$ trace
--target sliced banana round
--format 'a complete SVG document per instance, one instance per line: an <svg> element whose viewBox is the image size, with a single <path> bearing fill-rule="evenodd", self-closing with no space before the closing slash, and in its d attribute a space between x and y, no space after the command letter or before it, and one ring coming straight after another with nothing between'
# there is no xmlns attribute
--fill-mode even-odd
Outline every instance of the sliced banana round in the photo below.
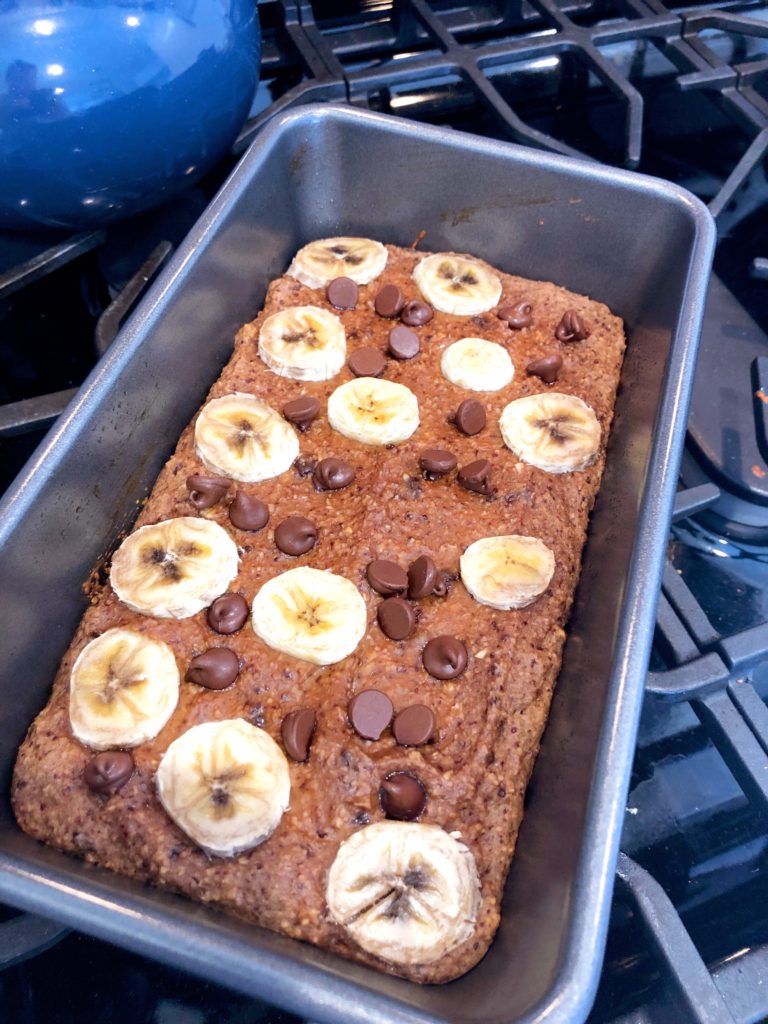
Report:
<svg viewBox="0 0 768 1024"><path fill-rule="evenodd" d="M72 730L77 740L94 749L102 750L114 747L133 747L155 737L167 723L177 705L179 693L179 672L173 651L164 643L131 629L112 628L87 644L80 653L71 669L69 711Z"/></svg>
<svg viewBox="0 0 768 1024"><path fill-rule="evenodd" d="M235 543L221 526L211 521L195 517L180 517L140 528L124 540L113 557L110 575L111 586L120 600L134 611L160 618L186 618L199 612L225 591L238 572L239 555Z"/></svg>
<svg viewBox="0 0 768 1024"><path fill-rule="evenodd" d="M370 283L382 273L388 260L388 251L380 242L365 238L349 237L334 237L311 242L296 253L287 273L310 288L321 288L337 277L346 276L361 285Z"/></svg>
<svg viewBox="0 0 768 1024"><path fill-rule="evenodd" d="M554 556L550 548L537 538L520 535L507 535L480 539L467 547L460 559L460 570L462 581L469 592L479 603L501 610L526 607L547 590L556 567Z"/></svg>
<svg viewBox="0 0 768 1024"><path fill-rule="evenodd" d="M506 349L499 344L475 337L466 337L448 346L441 357L441 371L450 382L462 388L483 392L492 392L500 390L511 382L514 376L514 366Z"/></svg>
<svg viewBox="0 0 768 1024"><path fill-rule="evenodd" d="M255 596L252 606L252 625L255 633L271 648L318 665L328 665L342 660L354 651L366 631L367 619L365 602L353 583L345 577L310 567L302 566L287 571L265 583Z"/></svg>
<svg viewBox="0 0 768 1024"><path fill-rule="evenodd" d="M299 442L295 431L274 409L253 395L236 392L208 402L201 411L195 424L195 444L197 453L205 466L213 472L244 482L259 482L279 475L289 469L299 454Z"/></svg>
<svg viewBox="0 0 768 1024"><path fill-rule="evenodd" d="M290 775L286 758L279 746L266 732L240 718L195 725L171 743L161 760L156 773L156 785L159 798L168 815L195 843L210 853L221 856L231 856L260 844L274 832L289 804L290 792Z"/></svg>
<svg viewBox="0 0 768 1024"><path fill-rule="evenodd" d="M499 423L504 442L522 461L548 472L558 474L585 469L594 462L600 447L601 434L600 425L592 408L576 396L553 392L520 398L509 403L502 412Z"/></svg>
<svg viewBox="0 0 768 1024"><path fill-rule="evenodd" d="M383 445L401 442L410 437L419 426L419 411L417 397L407 386L391 381L370 377L359 377L340 386L331 394L327 404L328 421L332 428L348 438L372 445Z"/></svg>
<svg viewBox="0 0 768 1024"><path fill-rule="evenodd" d="M258 340L258 354L267 367L280 376L303 381L321 381L329 379L336 375L346 362L346 336L344 328L339 318L327 310L312 305L291 307L267 317L261 327Z"/></svg>
<svg viewBox="0 0 768 1024"><path fill-rule="evenodd" d="M328 874L326 898L331 915L363 949L391 963L413 965L432 963L470 937L475 927L480 900L480 886L474 856L466 846L437 825L383 821L363 828L341 844Z"/></svg>
<svg viewBox="0 0 768 1024"><path fill-rule="evenodd" d="M441 312L465 316L475 315L489 310L498 304L502 291L501 280L474 260L451 253L442 253L429 256L419 262L413 272L413 277L424 299Z"/></svg>

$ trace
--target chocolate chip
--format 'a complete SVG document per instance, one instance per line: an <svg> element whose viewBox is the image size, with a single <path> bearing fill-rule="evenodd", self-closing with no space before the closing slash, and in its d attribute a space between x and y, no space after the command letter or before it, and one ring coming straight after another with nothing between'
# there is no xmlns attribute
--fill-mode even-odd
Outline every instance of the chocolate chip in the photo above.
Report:
<svg viewBox="0 0 768 1024"><path fill-rule="evenodd" d="M212 690L223 690L233 684L239 673L239 663L237 655L231 649L223 647L215 647L207 650L203 653L193 658L190 662L185 675L185 680Z"/></svg>
<svg viewBox="0 0 768 1024"><path fill-rule="evenodd" d="M384 356L377 348L366 347L355 350L350 356L348 362L349 369L356 377L380 377L386 368L386 360Z"/></svg>
<svg viewBox="0 0 768 1024"><path fill-rule="evenodd" d="M93 792L104 795L112 795L122 788L130 778L134 770L134 759L130 753L122 751L105 751L96 755L86 764L83 774L85 782Z"/></svg>
<svg viewBox="0 0 768 1024"><path fill-rule="evenodd" d="M523 301L515 305L505 306L498 310L497 314L498 318L504 320L510 328L517 329L521 329L529 326L533 323L532 312L532 306L530 302Z"/></svg>
<svg viewBox="0 0 768 1024"><path fill-rule="evenodd" d="M408 566L408 597L415 599L420 599L431 595L438 577L437 569L433 560L428 555L422 555Z"/></svg>
<svg viewBox="0 0 768 1024"><path fill-rule="evenodd" d="M319 413L321 405L318 399L311 396L305 395L286 403L282 410L282 414L287 421L293 424L302 432L306 432Z"/></svg>
<svg viewBox="0 0 768 1024"><path fill-rule="evenodd" d="M434 480L440 478L455 469L457 465L457 458L453 453L439 449L427 449L422 452L419 458L419 466L427 480Z"/></svg>
<svg viewBox="0 0 768 1024"><path fill-rule="evenodd" d="M354 481L356 475L354 468L342 460L332 457L321 460L315 468L313 475L313 482L316 489L321 491L343 489Z"/></svg>
<svg viewBox="0 0 768 1024"><path fill-rule="evenodd" d="M359 692L350 702L348 708L349 719L354 729L361 737L371 740L378 740L389 725L392 719L394 709L391 701L387 695L374 689Z"/></svg>
<svg viewBox="0 0 768 1024"><path fill-rule="evenodd" d="M392 561L377 559L368 564L366 574L369 585L378 593L384 596L390 596L404 592L408 586L408 578L406 572L398 565Z"/></svg>
<svg viewBox="0 0 768 1024"><path fill-rule="evenodd" d="M377 611L377 619L382 632L390 639L400 641L410 636L415 626L416 616L413 609L406 600L400 597L390 597L381 603Z"/></svg>
<svg viewBox="0 0 768 1024"><path fill-rule="evenodd" d="M539 377L542 381L548 384L552 384L557 380L559 372L563 364L563 358L558 354L552 354L530 362L526 367L526 375Z"/></svg>
<svg viewBox="0 0 768 1024"><path fill-rule="evenodd" d="M486 414L485 409L481 402L475 399L468 399L461 402L454 414L449 418L464 435L473 436L483 430L486 425Z"/></svg>
<svg viewBox="0 0 768 1024"><path fill-rule="evenodd" d="M430 707L420 704L416 704L405 708L396 715L393 725L393 733L398 744L404 746L417 746L425 744L431 740L434 735L436 723L435 716Z"/></svg>
<svg viewBox="0 0 768 1024"><path fill-rule="evenodd" d="M379 792L379 797L382 808L387 817L398 820L410 821L418 817L423 810L426 803L426 791L421 781L411 774L404 772L394 772L386 776L382 781Z"/></svg>
<svg viewBox="0 0 768 1024"><path fill-rule="evenodd" d="M327 287L326 292L327 299L335 308L343 310L350 310L355 308L357 304L359 291L358 286L354 281L349 278L341 276L330 281Z"/></svg>
<svg viewBox="0 0 768 1024"><path fill-rule="evenodd" d="M302 478L309 476L313 473L318 461L314 456L298 456L294 462L294 468L298 476Z"/></svg>
<svg viewBox="0 0 768 1024"><path fill-rule="evenodd" d="M298 762L306 761L308 757L310 744L317 725L317 715L312 709L298 709L287 714L281 724L281 734L286 753L294 760Z"/></svg>
<svg viewBox="0 0 768 1024"><path fill-rule="evenodd" d="M242 530L257 532L265 527L269 519L269 510L266 504L255 496L246 493L241 491L237 491L233 500L229 507L229 518L233 526Z"/></svg>
<svg viewBox="0 0 768 1024"><path fill-rule="evenodd" d="M438 679L445 680L456 678L465 670L468 659L467 649L463 642L450 635L443 635L429 640L422 653L423 664L428 673Z"/></svg>
<svg viewBox="0 0 768 1024"><path fill-rule="evenodd" d="M555 330L555 337L562 342L576 342L587 339L591 333L575 310L571 309L565 312L561 320Z"/></svg>
<svg viewBox="0 0 768 1024"><path fill-rule="evenodd" d="M409 327L422 326L432 320L434 314L432 308L426 303L420 300L411 300L404 305L400 313L400 320Z"/></svg>
<svg viewBox="0 0 768 1024"><path fill-rule="evenodd" d="M450 572L446 570L441 570L438 574L438 578L433 589L433 595L437 597L446 597L449 593L456 577Z"/></svg>
<svg viewBox="0 0 768 1024"><path fill-rule="evenodd" d="M467 490L484 495L489 495L493 491L490 480L492 467L488 460L479 459L459 469L457 476L458 483Z"/></svg>
<svg viewBox="0 0 768 1024"><path fill-rule="evenodd" d="M381 287L377 293L374 302L374 307L377 314L385 318L393 318L398 316L402 309L405 302L405 297L399 288L393 284L388 284Z"/></svg>
<svg viewBox="0 0 768 1024"><path fill-rule="evenodd" d="M388 343L388 351L391 356L399 360L408 360L415 357L420 352L420 341L418 335L408 327L401 325L397 325L389 332Z"/></svg>
<svg viewBox="0 0 768 1024"><path fill-rule="evenodd" d="M314 547L318 539L318 530L313 522L303 516L289 516L276 527L274 534L274 541L279 550L287 555L298 556L304 554Z"/></svg>
<svg viewBox="0 0 768 1024"><path fill-rule="evenodd" d="M218 633L227 635L238 631L243 625L247 619L249 610L247 602L242 595L234 593L227 593L215 599L208 609L207 616L208 625Z"/></svg>
<svg viewBox="0 0 768 1024"><path fill-rule="evenodd" d="M229 489L231 481L224 477L206 476L196 474L187 477L186 484L188 490L189 500L193 506L199 510L203 510L211 507L222 499Z"/></svg>

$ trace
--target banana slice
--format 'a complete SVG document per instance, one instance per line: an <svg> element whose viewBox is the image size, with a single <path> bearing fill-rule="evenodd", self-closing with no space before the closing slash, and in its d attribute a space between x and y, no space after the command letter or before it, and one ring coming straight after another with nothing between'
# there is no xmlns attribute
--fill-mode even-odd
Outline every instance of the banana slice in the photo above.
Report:
<svg viewBox="0 0 768 1024"><path fill-rule="evenodd" d="M382 273L388 260L388 254L384 245L371 239L351 237L335 237L309 243L297 252L286 274L311 288L321 288L337 277L345 276L362 285L370 283Z"/></svg>
<svg viewBox="0 0 768 1024"><path fill-rule="evenodd" d="M371 445L383 445L401 442L410 437L419 426L419 411L417 397L408 387L392 381L370 377L359 377L340 386L331 394L327 404L328 421L332 428L347 437Z"/></svg>
<svg viewBox="0 0 768 1024"><path fill-rule="evenodd" d="M441 312L465 316L475 315L489 310L498 304L502 291L500 279L473 260L450 253L430 255L418 263L413 272L413 277L424 299Z"/></svg>
<svg viewBox="0 0 768 1024"><path fill-rule="evenodd" d="M585 469L594 462L599 450L601 435L600 425L592 408L576 396L553 392L520 398L508 404L502 412L499 423L504 442L522 461L548 472L558 474Z"/></svg>
<svg viewBox="0 0 768 1024"><path fill-rule="evenodd" d="M514 377L514 367L507 351L501 345L479 338L467 337L453 343L444 351L441 361L441 371L450 382L460 387L474 391L489 392L497 391L508 385Z"/></svg>
<svg viewBox="0 0 768 1024"><path fill-rule="evenodd" d="M363 949L391 963L411 965L432 963L470 937L474 929L480 901L480 885L474 857L467 847L437 825L383 821L364 827L341 844L328 875L326 898L331 915Z"/></svg>
<svg viewBox="0 0 768 1024"><path fill-rule="evenodd" d="M507 535L480 539L467 547L460 559L460 570L462 581L469 592L479 603L502 610L525 607L530 604L548 588L554 572L555 562L553 553L540 539L519 535Z"/></svg>
<svg viewBox="0 0 768 1024"><path fill-rule="evenodd" d="M195 517L180 517L140 528L124 540L113 557L110 578L111 585L120 600L134 611L160 618L186 618L195 614L224 592L237 574L239 558L237 547L224 529L214 522Z"/></svg>
<svg viewBox="0 0 768 1024"><path fill-rule="evenodd" d="M134 747L156 736L169 720L178 702L179 690L179 672L173 652L166 644L136 631L114 627L87 644L76 659L71 671L69 713L73 733L80 742L98 751L114 747Z"/></svg>
<svg viewBox="0 0 768 1024"><path fill-rule="evenodd" d="M295 432L282 416L264 402L250 394L236 392L210 401L202 408L195 425L195 440L196 452L207 468L216 473L244 482L259 482L279 475L289 469L299 454L299 442Z"/></svg>
<svg viewBox="0 0 768 1024"><path fill-rule="evenodd" d="M260 329L258 343L258 354L267 367L280 376L303 381L320 381L330 379L340 371L346 360L346 337L344 328L339 318L327 310L310 305L292 307L274 314L265 319Z"/></svg>
<svg viewBox="0 0 768 1024"><path fill-rule="evenodd" d="M156 785L159 798L168 815L195 843L210 853L220 856L231 856L260 844L274 832L289 804L290 790L290 773L285 755L269 734L242 719L231 719L194 726L171 743L161 760L156 773Z"/></svg>
<svg viewBox="0 0 768 1024"><path fill-rule="evenodd" d="M342 660L354 651L366 631L367 619L365 602L353 583L344 577L317 569L303 566L289 570L265 583L255 596L252 606L252 625L255 633L271 648L318 665L328 665Z"/></svg>

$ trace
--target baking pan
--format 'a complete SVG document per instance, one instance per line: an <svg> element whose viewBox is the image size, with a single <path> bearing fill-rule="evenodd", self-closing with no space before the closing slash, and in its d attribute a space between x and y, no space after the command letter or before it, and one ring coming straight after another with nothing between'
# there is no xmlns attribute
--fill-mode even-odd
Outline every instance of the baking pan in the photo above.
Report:
<svg viewBox="0 0 768 1024"><path fill-rule="evenodd" d="M588 1014L600 969L614 870L689 396L714 234L710 215L696 199L675 186L641 176L348 108L315 106L281 117L260 135L32 460L0 508L0 765L3 797L0 809L0 899L326 1022L579 1022ZM425 249L470 251L510 273L552 281L605 302L626 321L629 341L602 490L595 508L560 676L505 894L499 933L487 957L464 978L444 986L416 986L235 920L211 909L89 866L28 839L16 827L7 797L15 753L31 721L47 699L51 680L85 605L82 584L128 524L230 351L236 327L256 315L270 280L283 272L295 250L310 239L336 234L361 234L408 246L422 229Z"/></svg>

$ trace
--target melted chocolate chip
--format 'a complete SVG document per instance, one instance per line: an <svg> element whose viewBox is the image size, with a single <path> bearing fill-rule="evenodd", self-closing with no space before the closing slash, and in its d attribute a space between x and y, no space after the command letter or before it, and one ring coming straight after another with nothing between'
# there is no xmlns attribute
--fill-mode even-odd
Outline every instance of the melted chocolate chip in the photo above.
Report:
<svg viewBox="0 0 768 1024"><path fill-rule="evenodd" d="M400 313L400 320L409 327L422 326L433 319L433 310L427 303L420 300L411 300L404 305Z"/></svg>
<svg viewBox="0 0 768 1024"><path fill-rule="evenodd" d="M348 363L350 371L357 377L380 377L386 369L386 360L384 356L378 349L371 347L365 347L356 350L349 356Z"/></svg>
<svg viewBox="0 0 768 1024"><path fill-rule="evenodd" d="M313 475L313 482L316 489L320 491L341 489L346 487L354 481L356 475L354 468L342 460L332 457L321 460L315 468Z"/></svg>
<svg viewBox="0 0 768 1024"><path fill-rule="evenodd" d="M578 313L575 310L571 309L564 313L562 318L555 330L555 337L562 342L577 342L587 339L590 335L590 330L584 323Z"/></svg>
<svg viewBox="0 0 768 1024"><path fill-rule="evenodd" d="M406 572L398 565L392 561L377 559L368 564L366 574L369 585L378 593L386 597L404 592L408 586L408 578Z"/></svg>
<svg viewBox="0 0 768 1024"><path fill-rule="evenodd" d="M314 523L302 516L289 516L276 527L274 534L274 541L279 550L287 555L298 556L304 554L314 547L318 539L318 530Z"/></svg>
<svg viewBox="0 0 768 1024"><path fill-rule="evenodd" d="M457 678L467 667L468 655L466 647L462 641L450 635L443 635L429 640L422 653L423 664L427 672L434 677L443 680Z"/></svg>
<svg viewBox="0 0 768 1024"><path fill-rule="evenodd" d="M379 607L377 611L377 619L382 632L390 639L398 641L406 639L412 633L415 626L416 618L414 610L406 600L400 597L388 597Z"/></svg>
<svg viewBox="0 0 768 1024"><path fill-rule="evenodd" d="M348 708L349 719L354 729L361 737L371 740L378 740L389 725L392 719L394 709L391 701L388 696L380 691L373 689L359 692L350 702Z"/></svg>
<svg viewBox="0 0 768 1024"><path fill-rule="evenodd" d="M490 479L492 468L489 460L479 459L459 469L457 476L458 483L464 488L470 491L484 495L493 493Z"/></svg>
<svg viewBox="0 0 768 1024"><path fill-rule="evenodd" d="M544 382L548 384L554 383L557 379L563 364L562 356L558 354L552 354L530 362L526 367L526 374L530 376L537 376Z"/></svg>
<svg viewBox="0 0 768 1024"><path fill-rule="evenodd" d="M357 304L359 291L358 286L354 281L349 278L342 276L330 281L326 290L326 295L329 302L336 308L342 310L350 310L355 308Z"/></svg>
<svg viewBox="0 0 768 1024"><path fill-rule="evenodd" d="M387 817L398 820L410 821L418 817L423 810L426 803L426 791L421 781L414 776L406 772L395 772L387 775L382 781L379 793L379 797L382 808Z"/></svg>
<svg viewBox="0 0 768 1024"><path fill-rule="evenodd" d="M191 659L185 675L185 681L191 682L211 690L224 690L233 684L239 673L239 663L237 655L231 649L223 647L214 647Z"/></svg>
<svg viewBox="0 0 768 1024"><path fill-rule="evenodd" d="M434 736L436 724L435 716L432 710L427 705L416 704L405 708L396 715L393 724L393 733L397 743L403 746L418 746L428 743Z"/></svg>
<svg viewBox="0 0 768 1024"><path fill-rule="evenodd" d="M247 602L242 595L234 593L227 593L215 599L208 609L207 616L208 625L215 631L221 634L227 635L237 632L243 625L247 619L249 610Z"/></svg>
<svg viewBox="0 0 768 1024"><path fill-rule="evenodd" d="M388 343L388 352L394 358L400 360L408 360L414 358L420 351L420 340L417 334L407 326L397 325L389 332Z"/></svg>
<svg viewBox="0 0 768 1024"><path fill-rule="evenodd" d="M294 469L299 477L304 478L311 475L314 471L318 461L314 456L298 456L294 462Z"/></svg>
<svg viewBox="0 0 768 1024"><path fill-rule="evenodd" d="M319 413L321 405L318 399L312 396L305 395L286 403L282 410L283 417L289 422L293 424L302 432L306 432Z"/></svg>
<svg viewBox="0 0 768 1024"><path fill-rule="evenodd" d="M381 287L377 293L374 302L374 307L377 314L385 318L393 318L399 315L405 303L405 297L399 288L393 284L388 284Z"/></svg>
<svg viewBox="0 0 768 1024"><path fill-rule="evenodd" d="M427 449L420 454L419 461L419 466L427 480L434 480L440 478L455 469L457 465L457 458L453 453L439 449Z"/></svg>
<svg viewBox="0 0 768 1024"><path fill-rule="evenodd" d="M449 419L453 422L459 431L468 436L474 436L484 429L486 425L486 414L485 409L481 402L475 399L468 399L461 402L456 411Z"/></svg>
<svg viewBox="0 0 768 1024"><path fill-rule="evenodd" d="M413 599L420 599L431 595L438 578L438 572L434 561L428 555L422 555L408 566L408 596Z"/></svg>
<svg viewBox="0 0 768 1024"><path fill-rule="evenodd" d="M190 503L198 510L203 510L211 507L220 501L228 491L231 481L224 477L206 476L196 474L188 477L186 481Z"/></svg>
<svg viewBox="0 0 768 1024"><path fill-rule="evenodd" d="M519 330L529 326L533 323L532 312L532 306L530 302L523 301L515 305L505 306L498 310L497 314L498 318L506 322L510 328Z"/></svg>
<svg viewBox="0 0 768 1024"><path fill-rule="evenodd" d="M242 530L254 532L264 529L269 519L269 510L266 504L255 496L246 494L245 492L237 491L233 500L229 507L229 518L233 526Z"/></svg>
<svg viewBox="0 0 768 1024"><path fill-rule="evenodd" d="M93 757L86 765L83 773L85 782L93 792L104 795L112 795L122 788L130 778L134 770L134 759L130 753L122 751L104 751Z"/></svg>
<svg viewBox="0 0 768 1024"><path fill-rule="evenodd" d="M438 578L433 589L433 595L437 597L446 597L449 593L456 578L453 573L446 570L440 570L438 574Z"/></svg>
<svg viewBox="0 0 768 1024"><path fill-rule="evenodd" d="M281 724L281 734L286 753L295 761L302 762L307 760L311 741L317 725L317 715L312 709L298 709L287 714Z"/></svg>

